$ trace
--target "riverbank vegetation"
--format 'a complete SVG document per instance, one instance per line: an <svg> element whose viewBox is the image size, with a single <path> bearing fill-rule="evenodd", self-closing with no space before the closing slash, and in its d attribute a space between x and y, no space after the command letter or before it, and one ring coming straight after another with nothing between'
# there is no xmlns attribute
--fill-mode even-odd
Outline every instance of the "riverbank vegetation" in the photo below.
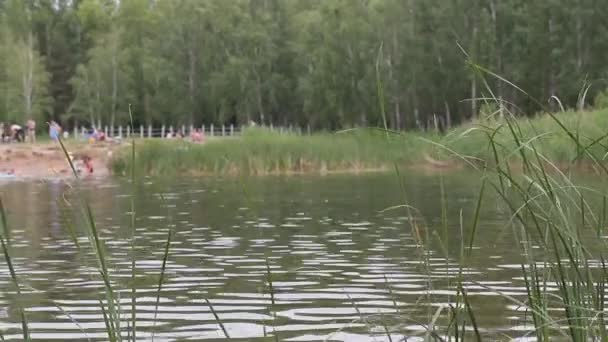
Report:
<svg viewBox="0 0 608 342"><path fill-rule="evenodd" d="M340 132L308 135L282 134L261 128L248 129L242 137L210 139L206 144L193 144L185 140L151 140L139 141L137 145L137 168L146 175L205 174L255 175L301 173L350 172L392 170L395 166L445 168L496 163L493 148L503 151L517 151L519 143L526 144L534 142L536 148L546 159L566 168L575 164L589 166L595 157L600 155L599 161L603 160L608 148L608 110L584 112L565 112L551 115L544 114L531 118L516 119L520 140L514 139L507 122L506 112L501 116L499 112L476 121L453 129L445 133L395 132L378 129L354 129ZM111 168L115 174L122 174L133 168L128 153L117 153L111 161ZM510 153L506 158L515 160L519 153Z"/></svg>
<svg viewBox="0 0 608 342"><path fill-rule="evenodd" d="M193 144L186 140L182 141L157 139L139 142L137 148L136 168L142 170L145 174L158 175L193 174L247 174L252 175L331 172L336 171L364 171L384 169L396 163L400 164L421 159L425 143L421 138L426 135L418 134L396 135L386 133L379 130L368 130L352 131L333 134L316 134L309 136L276 133L266 129L254 128L246 131L242 137L211 139L204 144ZM111 167L115 173L123 174L132 168L131 160L124 151L112 158Z"/></svg>

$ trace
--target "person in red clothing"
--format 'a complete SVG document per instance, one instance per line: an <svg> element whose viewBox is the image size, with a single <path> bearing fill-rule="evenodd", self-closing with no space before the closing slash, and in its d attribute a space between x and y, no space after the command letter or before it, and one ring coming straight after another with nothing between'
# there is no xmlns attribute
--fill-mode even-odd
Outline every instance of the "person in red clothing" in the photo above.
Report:
<svg viewBox="0 0 608 342"><path fill-rule="evenodd" d="M191 137L192 142L193 142L197 143L202 141L202 135L200 130L198 129L197 129L192 132Z"/></svg>
<svg viewBox="0 0 608 342"><path fill-rule="evenodd" d="M88 155L87 157L86 155L82 157L83 163L86 170L89 174L92 174L94 170L93 167L92 160Z"/></svg>

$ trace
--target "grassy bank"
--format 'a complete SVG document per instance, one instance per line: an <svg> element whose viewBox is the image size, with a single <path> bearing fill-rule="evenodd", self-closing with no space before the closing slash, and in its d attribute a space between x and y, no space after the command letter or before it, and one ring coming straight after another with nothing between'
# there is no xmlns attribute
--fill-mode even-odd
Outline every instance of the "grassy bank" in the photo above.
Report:
<svg viewBox="0 0 608 342"><path fill-rule="evenodd" d="M441 167L471 163L496 162L491 143L500 152L504 152L505 161L511 161L518 153L517 145L527 146L533 141L535 149L549 160L564 165L589 160L591 155L603 157L607 150L608 111L564 112L552 116L545 114L530 118L515 119L517 132L512 132L504 118L478 121L455 128L443 135L410 132L402 133L388 133L377 130L356 130L331 134L327 133L308 136L274 133L264 129L250 129L242 137L211 139L204 145L191 144L185 141L152 140L139 142L137 148L137 162L144 174L152 175L193 174L241 174L256 175L321 172L362 171L392 169L395 165ZM110 164L114 174L128 174L132 166L129 152L116 154ZM514 139L514 133L520 138Z"/></svg>
<svg viewBox="0 0 608 342"><path fill-rule="evenodd" d="M549 160L559 163L570 163L576 161L590 161L591 156L603 159L604 154L608 151L608 110L584 112L565 112L554 114L540 114L531 118L509 118L513 125L509 125L505 118L494 120L479 121L462 126L451 131L444 143L449 148L460 154L483 160L494 160L494 153L491 148L493 141L495 149L507 153L502 157L511 158L518 153L517 148L529 149L532 145L541 154Z"/></svg>
<svg viewBox="0 0 608 342"><path fill-rule="evenodd" d="M390 167L395 163L402 164L420 160L427 144L419 134L396 135L392 134L387 138L386 133L378 131L354 131L335 134L318 134L310 136L301 136L293 134L282 135L263 129L250 129L242 137L210 139L206 144L193 144L185 141L152 140L139 143L137 150L137 162L146 174L154 175L181 174L243 174L260 175L282 173L291 173L374 170ZM114 172L120 174L128 172L132 166L127 152L114 157L111 165Z"/></svg>

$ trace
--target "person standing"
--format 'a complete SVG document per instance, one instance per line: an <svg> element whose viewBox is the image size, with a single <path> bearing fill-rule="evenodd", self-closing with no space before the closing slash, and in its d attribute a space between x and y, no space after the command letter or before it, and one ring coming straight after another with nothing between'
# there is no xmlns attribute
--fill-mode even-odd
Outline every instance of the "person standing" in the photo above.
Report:
<svg viewBox="0 0 608 342"><path fill-rule="evenodd" d="M27 130L27 140L31 143L35 143L36 141L36 123L33 119L29 119L26 124Z"/></svg>
<svg viewBox="0 0 608 342"><path fill-rule="evenodd" d="M25 134L23 130L22 126L21 126L17 124L12 124L10 127L11 135L11 139L12 141L23 142L25 141Z"/></svg>
<svg viewBox="0 0 608 342"><path fill-rule="evenodd" d="M54 121L51 121L49 125L49 134L50 138L54 141L56 141L58 140L60 136L61 130L60 126Z"/></svg>
<svg viewBox="0 0 608 342"><path fill-rule="evenodd" d="M58 133L55 124L55 122L51 120L49 123L49 138L50 136L51 140L56 141L58 137Z"/></svg>

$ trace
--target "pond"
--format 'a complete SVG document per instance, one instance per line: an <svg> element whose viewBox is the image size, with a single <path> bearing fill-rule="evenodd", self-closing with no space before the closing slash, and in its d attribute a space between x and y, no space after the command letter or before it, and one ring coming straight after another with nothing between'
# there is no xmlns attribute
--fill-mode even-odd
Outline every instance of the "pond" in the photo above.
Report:
<svg viewBox="0 0 608 342"><path fill-rule="evenodd" d="M457 278L462 271L479 326L485 336L503 339L507 336L524 336L531 327L530 320L508 296L523 301L527 296L520 268L521 252L505 223L509 220L508 211L490 198L484 202L474 253L463 270L459 268L460 249L467 241L479 187L479 177L466 172L452 172L444 176L409 172L398 177L395 173L382 174L281 177L148 180L138 185L135 194L138 339L161 341L221 340L225 337L208 303L208 299L232 339L246 341L274 341L273 332L283 341L389 341L385 327L392 331L391 341L421 339L432 317L455 299ZM10 223L13 260L23 293L19 300L25 307L34 341L69 340L80 341L107 340L99 299L103 298L104 289L79 211L67 209L66 201L77 202L69 184L63 181L3 183L0 187ZM131 185L125 180L108 179L83 182L83 192L91 205L99 231L106 242L110 272L122 304L125 328L130 317L130 225ZM0 330L6 339L20 340L21 323L15 293L5 261L0 265ZM155 300L168 229L174 230L158 307ZM75 225L80 249L71 237L68 221ZM423 248L418 239L433 241ZM406 202L416 208L396 207ZM269 269L272 289L267 282Z"/></svg>

